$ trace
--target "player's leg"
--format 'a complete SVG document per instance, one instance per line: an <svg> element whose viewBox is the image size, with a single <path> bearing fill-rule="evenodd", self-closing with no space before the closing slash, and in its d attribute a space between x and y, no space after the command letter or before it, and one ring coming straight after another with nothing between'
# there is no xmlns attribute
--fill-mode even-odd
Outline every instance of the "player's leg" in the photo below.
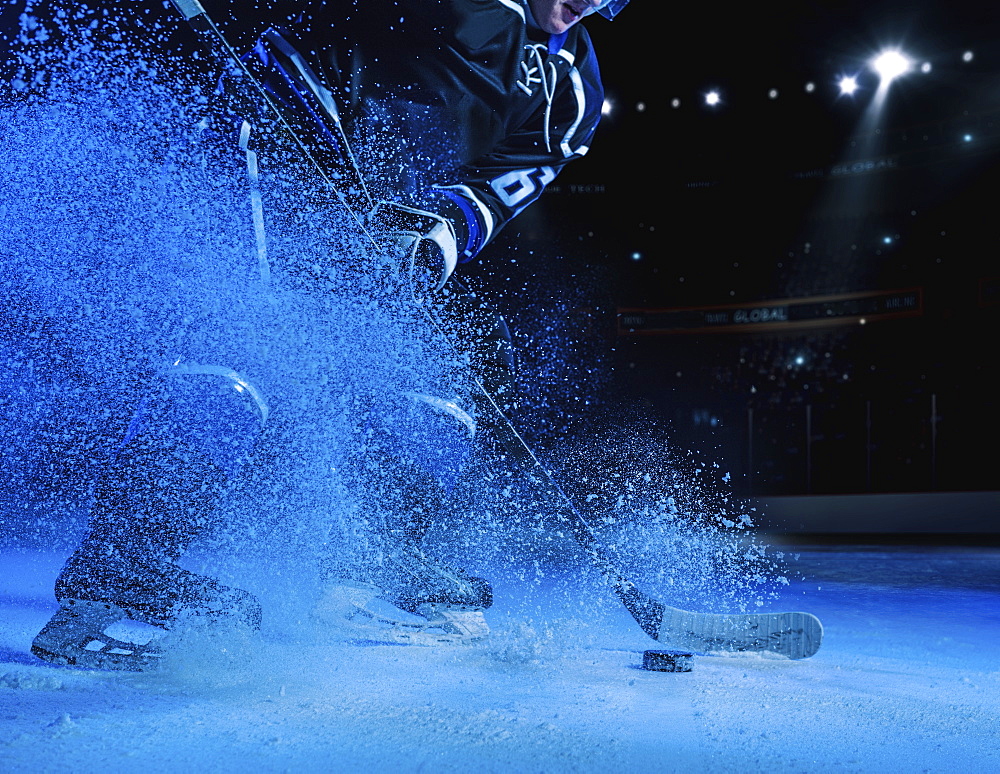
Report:
<svg viewBox="0 0 1000 774"><path fill-rule="evenodd" d="M360 505L376 526L377 534L365 542L367 550L355 551L349 560L334 565L346 577L371 583L381 590L380 596L400 608L412 612L427 603L487 608L493 600L489 583L436 560L424 550L423 541L429 529L451 517L450 492L471 454L475 433L475 422L455 401L414 393L400 396L391 405L374 407L359 417L361 443L350 464L349 482Z"/></svg>
<svg viewBox="0 0 1000 774"><path fill-rule="evenodd" d="M456 518L449 495L483 435L480 425L460 407L476 400L453 401L416 393L401 397L391 406L376 406L369 401L367 410L358 412L360 451L351 462L349 481L366 516L376 522L378 535L350 557L349 548L331 564L329 592L316 609L321 618L355 617L373 593L406 611L454 616L438 623L445 639L423 631L418 634L429 642L472 640L489 632L481 612L493 602L490 582L437 560L424 544L424 537L435 524L448 525ZM433 311L439 325L452 339L461 353L467 357L477 376L508 411L514 405L513 348L505 321L482 299L455 282L439 299ZM404 625L382 619L389 626L372 635L412 643L417 636ZM345 588L343 580L360 582L365 588ZM479 415L492 416L487 407L480 407Z"/></svg>
<svg viewBox="0 0 1000 774"><path fill-rule="evenodd" d="M89 631L70 610L98 611L95 605L111 606L124 617L164 627L187 615L213 620L234 620L255 628L260 624L260 606L251 594L181 568L176 562L196 538L218 527L215 512L228 484L248 460L266 417L266 406L253 386L228 368L210 367L175 368L163 375L139 408L120 447L97 485L90 512L89 530L57 578L55 592L62 608L36 639L32 650L41 657L71 663L88 663L87 638L99 637L101 631ZM116 666L95 658L96 666ZM125 668L139 668L126 660Z"/></svg>
<svg viewBox="0 0 1000 774"><path fill-rule="evenodd" d="M476 422L453 403L426 396L412 396L421 415L411 419L409 444L401 445L386 434L393 450L410 449L408 457L398 460L400 476L390 483L396 494L380 493L381 501L393 503L392 512L402 534L400 544L407 549L410 578L394 603L405 609L411 609L432 593L421 588L431 588L435 578L441 585L440 599L447 599L446 589L450 588L453 603L488 607L492 601L492 588L486 580L469 576L462 571L431 561L422 549L423 537L434 523L447 523L456 517L448 495L477 449L490 446L489 427L497 412L483 405L483 397L473 390L465 403L476 404ZM434 316L460 353L466 357L476 378L505 412L516 408L514 349L506 321L484 298L453 279L433 307Z"/></svg>

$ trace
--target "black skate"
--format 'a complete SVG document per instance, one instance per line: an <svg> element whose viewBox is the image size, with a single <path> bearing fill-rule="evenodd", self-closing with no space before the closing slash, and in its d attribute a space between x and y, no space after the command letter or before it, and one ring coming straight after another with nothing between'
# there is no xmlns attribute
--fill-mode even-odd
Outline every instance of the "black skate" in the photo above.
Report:
<svg viewBox="0 0 1000 774"><path fill-rule="evenodd" d="M97 487L91 510L90 530L57 579L54 590L60 608L33 641L32 652L46 661L95 669L142 670L156 663L163 656L156 639L142 646L108 634L109 627L129 620L167 630L177 627L182 620L188 625L233 625L255 629L260 627L261 607L251 594L181 568L176 562L198 534L213 523L212 512L224 489L225 477L219 469L175 444L141 438L118 453Z"/></svg>
<svg viewBox="0 0 1000 774"><path fill-rule="evenodd" d="M108 635L106 631L111 625L130 620L169 630L182 620L190 624L228 624L259 629L261 617L260 605L249 592L223 585L211 579L186 570L169 561L153 562L97 556L83 548L70 558L56 582L56 595L61 607L32 642L32 653L48 662L98 669L141 671L155 665L163 655L155 640L146 644L127 642Z"/></svg>
<svg viewBox="0 0 1000 774"><path fill-rule="evenodd" d="M110 627L128 618L127 612L112 604L87 600L63 599L57 611L33 640L31 652L40 659L60 665L106 670L143 671L155 667L164 654L155 641L140 643L118 639L105 633Z"/></svg>
<svg viewBox="0 0 1000 774"><path fill-rule="evenodd" d="M385 599L401 609L414 614L424 605L488 609L492 604L492 587L485 579L468 575L464 570L453 568L431 558L417 547L409 545L389 554L385 567L379 575L380 585L385 591Z"/></svg>

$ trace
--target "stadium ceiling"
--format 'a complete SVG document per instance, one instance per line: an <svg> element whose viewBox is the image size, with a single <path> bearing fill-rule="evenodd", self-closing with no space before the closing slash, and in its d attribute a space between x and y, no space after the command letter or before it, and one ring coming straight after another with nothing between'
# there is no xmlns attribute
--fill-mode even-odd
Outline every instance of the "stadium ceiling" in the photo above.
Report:
<svg viewBox="0 0 1000 774"><path fill-rule="evenodd" d="M943 90L957 93L974 86L983 73L1000 71L1000 55L994 53L1000 34L1000 8L995 3L967 0L943 3L932 0L874 0L870 2L815 0L795 4L763 6L749 4L719 12L717 7L694 3L682 9L671 7L667 23L660 20L661 5L651 2L633 3L614 24L590 23L607 83L621 109L641 103L645 111L662 106L675 110L700 109L711 116L739 110L758 110L769 104L772 111L795 111L807 98L825 105L837 101L842 77L857 77L857 99L862 101L877 88L879 77L870 66L875 57L888 49L901 52L910 60L913 85L908 88L907 109L917 118L924 105L940 104ZM705 95L714 90L720 95L716 105L727 110L706 110Z"/></svg>

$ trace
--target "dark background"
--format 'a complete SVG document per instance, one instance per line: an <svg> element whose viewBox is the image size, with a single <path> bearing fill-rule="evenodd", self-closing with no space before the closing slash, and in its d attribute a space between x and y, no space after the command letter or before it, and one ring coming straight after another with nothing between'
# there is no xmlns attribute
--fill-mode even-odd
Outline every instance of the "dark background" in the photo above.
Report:
<svg viewBox="0 0 1000 774"><path fill-rule="evenodd" d="M570 166L485 258L492 284L503 291L537 383L532 426L558 432L571 425L570 415L608 424L639 412L663 426L676 445L722 464L739 493L749 495L997 490L997 313L1000 309L997 225L1000 118L1000 63L997 56L998 10L987 3L816 2L725 10L715 6L685 9L637 0L612 24L596 17L586 22L598 47L608 98L613 105L586 158ZM877 77L866 62L885 46L902 48L916 68L892 84L876 108ZM798 320L712 326L705 321L764 306L805 309ZM666 315L683 326L650 331L651 310L687 310ZM840 96L837 79L857 74L860 87L854 97ZM709 109L702 96L715 87L722 103ZM630 329L636 309L647 324ZM906 307L892 306L901 290L908 299Z"/></svg>
<svg viewBox="0 0 1000 774"><path fill-rule="evenodd" d="M1000 270L996 267L1000 133L999 11L986 2L806 2L731 9L705 4L689 7L634 0L615 23L594 17L585 21L598 48L610 109L586 158L573 164L466 272L471 283L483 285L511 320L523 353L523 426L542 449L597 427L611 433L636 417L661 428L676 446L721 465L743 495L995 490L1000 413L996 396ZM901 47L927 74L917 69L892 84L880 105L869 59L884 47ZM837 78L857 74L860 88L853 97L838 95ZM21 1L0 8L4 30L14 28ZM722 103L710 109L702 98L713 87ZM759 322L760 310L784 310L779 318Z"/></svg>

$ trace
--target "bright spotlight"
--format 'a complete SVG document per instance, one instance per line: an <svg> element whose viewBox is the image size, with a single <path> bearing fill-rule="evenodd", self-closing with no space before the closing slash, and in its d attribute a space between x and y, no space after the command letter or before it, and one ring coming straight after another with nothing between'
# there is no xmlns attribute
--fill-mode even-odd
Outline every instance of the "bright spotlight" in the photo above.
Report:
<svg viewBox="0 0 1000 774"><path fill-rule="evenodd" d="M713 90L705 94L705 101L707 105L712 106L718 106L721 102L721 97L718 91Z"/></svg>
<svg viewBox="0 0 1000 774"><path fill-rule="evenodd" d="M932 66L930 62L924 62L920 68L921 72L925 74L930 73L932 69Z"/></svg>
<svg viewBox="0 0 1000 774"><path fill-rule="evenodd" d="M813 82L807 82L804 88L807 93L811 93L815 91L815 83Z"/></svg>
<svg viewBox="0 0 1000 774"><path fill-rule="evenodd" d="M963 135L963 141L966 142L971 142L973 138L971 134L967 133Z"/></svg>
<svg viewBox="0 0 1000 774"><path fill-rule="evenodd" d="M854 94L858 87L858 85L856 77L850 76L842 76L839 82L840 93L849 96Z"/></svg>
<svg viewBox="0 0 1000 774"><path fill-rule="evenodd" d="M612 113L614 108L613 104L609 99L605 99L602 105L601 112L603 116L608 116Z"/></svg>
<svg viewBox="0 0 1000 774"><path fill-rule="evenodd" d="M672 108L676 108L675 109L680 107L680 100L677 98L673 98L670 103Z"/></svg>
<svg viewBox="0 0 1000 774"><path fill-rule="evenodd" d="M962 61L967 63L972 61L974 57L974 53L970 50L968 50L963 53L962 57Z"/></svg>
<svg viewBox="0 0 1000 774"><path fill-rule="evenodd" d="M872 61L872 67L879 74L884 84L904 74L910 70L911 64L910 60L897 50L889 50L882 53Z"/></svg>
<svg viewBox="0 0 1000 774"><path fill-rule="evenodd" d="M778 96L778 90L773 88L768 91L768 97L772 100L777 98Z"/></svg>
<svg viewBox="0 0 1000 774"><path fill-rule="evenodd" d="M634 261L638 261L642 260L643 255L639 252L638 251L631 253L630 259Z"/></svg>

